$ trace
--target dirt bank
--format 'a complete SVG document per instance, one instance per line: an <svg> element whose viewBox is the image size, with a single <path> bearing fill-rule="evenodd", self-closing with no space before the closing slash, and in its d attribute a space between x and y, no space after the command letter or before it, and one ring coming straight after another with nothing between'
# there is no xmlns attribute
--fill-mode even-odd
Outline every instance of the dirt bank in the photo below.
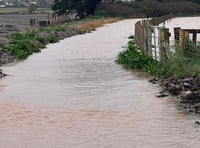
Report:
<svg viewBox="0 0 200 148"><path fill-rule="evenodd" d="M178 100L179 98L179 105L190 112L198 114L200 114L200 79L195 77L181 79L171 78L173 77L165 79L159 79L155 78L148 80L154 84L158 84L163 87L163 91L160 92L158 96L157 94L158 97L164 97L169 95L167 94L170 94L177 97Z"/></svg>

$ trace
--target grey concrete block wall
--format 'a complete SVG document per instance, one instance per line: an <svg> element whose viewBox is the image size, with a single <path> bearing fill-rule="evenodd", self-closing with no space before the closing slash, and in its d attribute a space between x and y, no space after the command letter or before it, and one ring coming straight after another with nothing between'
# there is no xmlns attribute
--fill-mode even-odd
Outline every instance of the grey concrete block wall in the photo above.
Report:
<svg viewBox="0 0 200 148"><path fill-rule="evenodd" d="M8 25L9 24L16 26L17 29L22 31L31 27L31 19L34 20L35 20L34 26L38 27L39 26L39 22L42 21L44 22L45 21L49 22L51 17L51 15L49 14L1 14L0 17L0 24Z"/></svg>

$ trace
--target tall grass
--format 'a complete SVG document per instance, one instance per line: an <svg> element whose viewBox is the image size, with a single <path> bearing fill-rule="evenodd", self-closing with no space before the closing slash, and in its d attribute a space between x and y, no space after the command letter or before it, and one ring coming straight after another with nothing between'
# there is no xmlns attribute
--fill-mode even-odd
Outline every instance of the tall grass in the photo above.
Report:
<svg viewBox="0 0 200 148"><path fill-rule="evenodd" d="M184 55L180 54L178 46L175 53L170 56L167 60L160 62L158 67L157 69L157 73L156 73L158 76L167 77L186 78L184 77L200 77L200 46L195 44L191 42L188 42L186 45L185 50L184 48L185 53Z"/></svg>

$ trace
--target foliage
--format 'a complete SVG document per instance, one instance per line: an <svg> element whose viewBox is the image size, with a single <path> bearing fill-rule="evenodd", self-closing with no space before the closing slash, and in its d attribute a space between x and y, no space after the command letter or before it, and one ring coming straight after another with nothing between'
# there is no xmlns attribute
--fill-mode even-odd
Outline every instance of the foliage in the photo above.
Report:
<svg viewBox="0 0 200 148"><path fill-rule="evenodd" d="M41 49L45 48L48 43L54 43L58 42L58 38L53 35L53 33L51 36L51 32L62 32L68 30L66 29L68 28L63 25L57 25L59 26L45 28L41 28L30 32L23 32L25 33L20 32L16 32L11 34L9 38L11 42L11 44L7 45L0 45L2 48L7 50L13 55L19 59L25 59L30 55L35 52L40 52ZM47 35L42 35L43 33Z"/></svg>
<svg viewBox="0 0 200 148"><path fill-rule="evenodd" d="M120 64L129 69L139 69L145 71L149 73L152 73L153 71L152 67L156 67L158 64L158 62L152 58L147 55L146 55L141 52L140 51L135 42L133 38L132 40L129 41L127 49L119 53L116 61L119 65Z"/></svg>
<svg viewBox="0 0 200 148"><path fill-rule="evenodd" d="M96 19L100 18L107 17L109 16L108 12L103 10L100 10L96 12L94 16L91 17Z"/></svg>
<svg viewBox="0 0 200 148"><path fill-rule="evenodd" d="M47 39L49 43L55 43L59 41L57 37L53 36L49 36Z"/></svg>
<svg viewBox="0 0 200 148"><path fill-rule="evenodd" d="M158 76L167 78L170 77L181 78L197 76L200 71L199 67L197 70L196 66L192 65L193 64L189 62L187 58L184 57L177 54L173 54L168 60L160 62L158 68L157 66L156 75Z"/></svg>
<svg viewBox="0 0 200 148"><path fill-rule="evenodd" d="M195 15L200 13L200 5L191 1L179 0L167 0L160 2L159 2L155 0L144 0L142 1L128 2L124 2L106 3L102 3L98 8L98 10L103 10L107 12L108 12L109 15L116 17L132 18L135 17L156 17L165 15L169 14L180 15Z"/></svg>
<svg viewBox="0 0 200 148"><path fill-rule="evenodd" d="M62 25L57 26L55 27L55 31L62 32L66 31L67 29L68 28Z"/></svg>
<svg viewBox="0 0 200 148"><path fill-rule="evenodd" d="M34 32L23 33L17 32L10 35L10 38L12 45L13 46L7 47L7 50L9 50L11 54L15 55L16 57L20 59L24 59L28 57L31 54L35 52L39 52L41 47L45 47L40 44L37 44L36 41L36 32L32 31Z"/></svg>
<svg viewBox="0 0 200 148"><path fill-rule="evenodd" d="M87 17L89 15L94 15L95 9L96 11L97 6L100 2L102 0L54 0L52 7L53 10L56 14L61 15L67 13L67 14L75 11L80 18L84 18L86 13Z"/></svg>
<svg viewBox="0 0 200 148"><path fill-rule="evenodd" d="M129 69L139 69L148 73L155 76L167 78L172 77L178 78L195 77L200 77L200 47L199 45L195 45L191 42L188 42L185 49L185 56L178 54L181 53L177 51L180 49L176 48L177 52L171 54L168 59L158 62L153 59L147 55L145 55L141 53L134 40L135 39L131 39L128 44L128 48L125 50L119 53L116 62ZM133 38L133 36L132 36L128 38Z"/></svg>
<svg viewBox="0 0 200 148"><path fill-rule="evenodd" d="M179 48L176 49L176 53L172 54L171 55L168 60L161 62L158 68L157 73L159 76L166 77L174 77L181 78L188 77L192 77L197 76L195 77L200 77L200 46L193 44L195 43L189 42L188 42L184 50L185 50L185 54L184 56L179 54Z"/></svg>

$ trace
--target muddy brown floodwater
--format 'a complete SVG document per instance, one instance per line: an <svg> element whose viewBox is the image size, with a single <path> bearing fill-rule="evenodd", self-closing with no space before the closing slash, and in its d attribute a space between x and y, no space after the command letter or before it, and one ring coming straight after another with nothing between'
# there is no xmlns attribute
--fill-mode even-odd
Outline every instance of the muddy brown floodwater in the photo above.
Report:
<svg viewBox="0 0 200 148"><path fill-rule="evenodd" d="M138 20L124 20L116 23L110 24L98 29L94 32L88 34L75 36L50 45L39 54L35 54L23 62L8 66L3 67L4 71L10 75L1 81L0 92L0 148L181 148L199 148L200 144L200 128L194 125L195 120L199 120L199 116L189 114L178 108L174 99L170 98L156 98L155 95L160 89L158 86L150 84L144 76L140 76L134 72L127 71L114 62L117 54L128 41L127 37L133 33L134 23Z"/></svg>

